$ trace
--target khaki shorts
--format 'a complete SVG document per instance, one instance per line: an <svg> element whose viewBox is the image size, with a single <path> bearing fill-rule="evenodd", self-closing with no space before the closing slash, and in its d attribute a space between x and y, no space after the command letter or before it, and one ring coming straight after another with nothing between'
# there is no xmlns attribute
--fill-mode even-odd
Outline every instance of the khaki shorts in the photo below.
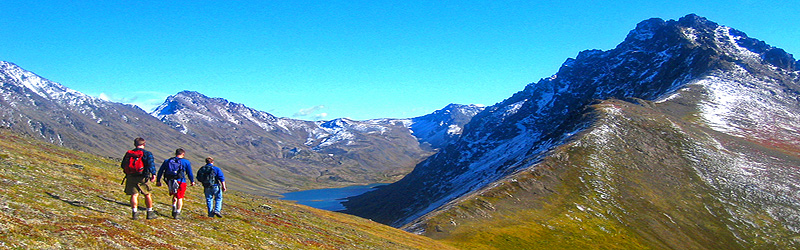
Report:
<svg viewBox="0 0 800 250"><path fill-rule="evenodd" d="M151 188L149 184L149 180L148 176L144 175L134 174L127 174L126 179L124 192L128 195L132 195L137 193L137 192L142 194L147 195L151 193Z"/></svg>

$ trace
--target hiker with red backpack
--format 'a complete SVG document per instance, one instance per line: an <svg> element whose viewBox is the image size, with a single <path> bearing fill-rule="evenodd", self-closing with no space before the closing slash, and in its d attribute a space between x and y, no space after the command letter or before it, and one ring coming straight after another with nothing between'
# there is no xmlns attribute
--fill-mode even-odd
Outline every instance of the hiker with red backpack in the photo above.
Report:
<svg viewBox="0 0 800 250"><path fill-rule="evenodd" d="M149 182L155 181L155 175L154 158L151 152L144 150L146 140L140 137L134 139L134 144L135 148L126 152L121 164L123 171L126 175L124 180L125 186L124 192L131 197L132 219L135 220L138 218L138 194L144 195L147 208L147 214L146 219L152 219L157 218L153 209L153 202L151 194L151 189Z"/></svg>
<svg viewBox="0 0 800 250"><path fill-rule="evenodd" d="M173 206L172 216L175 220L179 218L183 204L183 201L187 187L186 177L187 175L191 186L195 185L190 160L184 159L186 151L180 148L175 151L175 157L165 160L159 168L156 180L156 186L161 186L161 178L163 177L169 189L169 193L172 197Z"/></svg>

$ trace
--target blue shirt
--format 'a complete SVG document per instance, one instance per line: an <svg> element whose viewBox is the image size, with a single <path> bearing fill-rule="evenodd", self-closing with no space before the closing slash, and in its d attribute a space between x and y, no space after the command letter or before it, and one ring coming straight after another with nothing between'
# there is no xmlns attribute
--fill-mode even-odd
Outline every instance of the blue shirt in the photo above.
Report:
<svg viewBox="0 0 800 250"><path fill-rule="evenodd" d="M184 169L184 176L188 176L190 182L194 182L194 177L189 160L183 158L179 158L179 161ZM175 157L168 159L163 162L158 171L157 177L157 181L161 180L162 176L169 168L169 161L174 158ZM178 181L182 183L186 183L186 179L184 178L179 178Z"/></svg>
<svg viewBox="0 0 800 250"><path fill-rule="evenodd" d="M213 165L213 163L211 164L207 164L207 165L212 167L212 171L213 171L217 179L217 183L213 183L212 186L215 185L217 185L222 182L225 182L225 178L220 168Z"/></svg>

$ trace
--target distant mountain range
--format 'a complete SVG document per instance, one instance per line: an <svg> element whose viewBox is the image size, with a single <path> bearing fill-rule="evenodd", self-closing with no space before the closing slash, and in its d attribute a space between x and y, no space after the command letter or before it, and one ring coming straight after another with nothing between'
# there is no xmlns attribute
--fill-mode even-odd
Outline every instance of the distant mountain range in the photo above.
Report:
<svg viewBox="0 0 800 250"><path fill-rule="evenodd" d="M451 105L430 115L406 119L380 119L361 121L338 119L327 121L305 121L279 117L219 98L211 98L196 92L184 91L169 97L151 115L135 106L106 101L83 94L46 79L9 62L0 62L0 125L55 144L111 157L121 157L121 152L131 147L133 138L141 136L148 140L147 148L157 156L157 161L170 157L177 147L187 149L188 157L198 168L206 156L214 156L218 164L231 173L233 187L247 192L270 195L292 190L395 181L412 170L413 166L459 135L463 127L482 107L471 105Z"/></svg>
<svg viewBox="0 0 800 250"><path fill-rule="evenodd" d="M800 104L800 63L789 53L692 13L678 20L649 19L639 23L617 47L607 51L587 50L566 61L555 75L530 84L507 99L490 107L451 105L425 116L403 119L305 121L278 117L240 105L187 90L170 97L152 115L134 106L98 100L49 81L8 62L0 62L0 126L59 145L111 157L119 157L137 135L148 139L148 148L163 160L177 147L187 148L189 157L198 167L205 156L212 155L230 174L234 189L268 195L293 190L401 180L345 201L346 212L437 239L464 249L800 249Z"/></svg>
<svg viewBox="0 0 800 250"><path fill-rule="evenodd" d="M0 188L0 249L351 249L436 249L440 250L457 249L440 242L353 216L320 210L290 202L229 190L225 192L223 218L212 219L205 216L206 203L202 201L202 188L192 187L188 190L181 221L170 219L171 198L166 187L155 188L153 198L156 218L151 220L131 220L129 197L123 193L118 177L118 162L112 159L62 147L36 140L5 128L0 128ZM140 202L140 209L144 209L144 204Z"/></svg>
<svg viewBox="0 0 800 250"><path fill-rule="evenodd" d="M511 97L476 114L464 128L460 137L420 164L402 180L345 201L347 212L428 236L476 249L549 248L654 249L787 249L800 247L800 128L800 63L785 51L698 16L689 15L677 20L650 19L639 23L617 47L609 51L591 50L580 52L576 58L567 60L554 76L530 84Z"/></svg>

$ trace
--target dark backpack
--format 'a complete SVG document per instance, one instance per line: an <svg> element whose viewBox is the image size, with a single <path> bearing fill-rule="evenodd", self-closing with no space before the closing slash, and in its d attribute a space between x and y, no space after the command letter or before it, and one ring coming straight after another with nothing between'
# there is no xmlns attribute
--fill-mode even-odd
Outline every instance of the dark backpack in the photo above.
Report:
<svg viewBox="0 0 800 250"><path fill-rule="evenodd" d="M204 187L209 187L215 184L217 184L217 177L215 171L213 171L213 167L210 165L205 165L198 170L197 179L199 181L203 184Z"/></svg>
<svg viewBox="0 0 800 250"><path fill-rule="evenodd" d="M179 179L183 178L184 173L184 169L181 163L180 162L180 158L174 157L170 159L169 158L167 168L164 173L164 177L166 180Z"/></svg>
<svg viewBox="0 0 800 250"><path fill-rule="evenodd" d="M144 152L141 150L128 150L123 158L121 165L125 174L143 174L145 169L142 157L143 159Z"/></svg>

